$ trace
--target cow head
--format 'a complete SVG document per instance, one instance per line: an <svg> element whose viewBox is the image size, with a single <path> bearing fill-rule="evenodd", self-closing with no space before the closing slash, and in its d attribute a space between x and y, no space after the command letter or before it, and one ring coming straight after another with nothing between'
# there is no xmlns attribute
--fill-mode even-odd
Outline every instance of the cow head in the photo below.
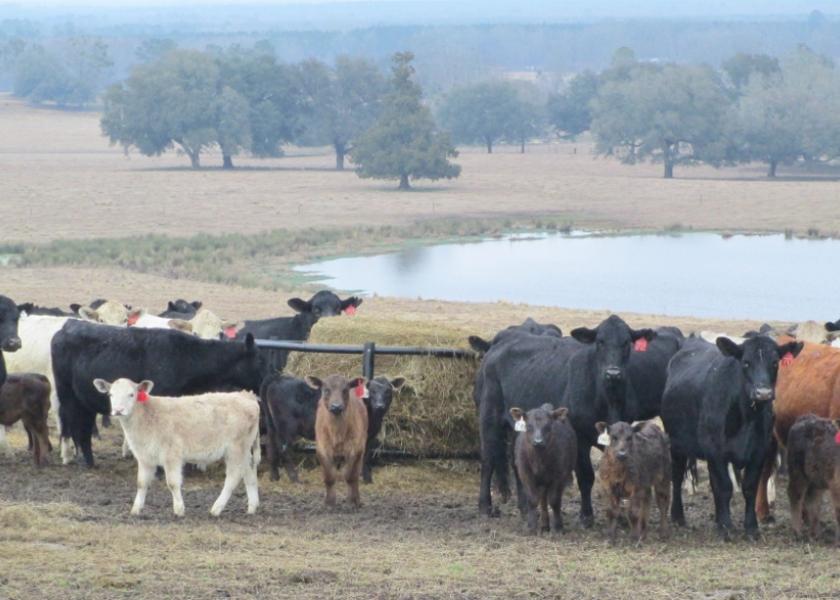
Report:
<svg viewBox="0 0 840 600"><path fill-rule="evenodd" d="M203 303L200 301L189 302L183 299L176 299L176 300L168 302L166 312L175 312L182 313L186 315L190 314L194 314L202 307Z"/></svg>
<svg viewBox="0 0 840 600"><path fill-rule="evenodd" d="M311 315L315 321L323 317L327 317L338 316L345 312L351 313L362 303L363 299L353 296L342 301L334 292L323 290L316 293L309 301L305 301L300 298L293 298L288 301L288 304L292 309L301 314Z"/></svg>
<svg viewBox="0 0 840 600"><path fill-rule="evenodd" d="M323 380L313 376L308 376L304 379L308 385L314 389L320 390L321 396L320 401L327 410L332 414L336 416L342 415L346 409L349 402L351 393L357 393L356 388L364 386L365 382L364 378L347 379L341 375L331 375Z"/></svg>
<svg viewBox="0 0 840 600"><path fill-rule="evenodd" d="M515 407L510 409L510 414L515 422L521 419L525 421L526 427L524 434L528 444L538 449L548 446L551 441L554 422L559 420L562 421L567 418L568 411L566 407L555 408L550 404L546 403L540 407L532 409L525 413L520 409Z"/></svg>
<svg viewBox="0 0 840 600"><path fill-rule="evenodd" d="M245 389L257 393L265 376L269 373L269 368L265 353L259 352L253 335L248 332L243 342L225 342L224 347L244 347L241 352L237 352L237 361L227 377L229 385L239 389Z"/></svg>
<svg viewBox="0 0 840 600"><path fill-rule="evenodd" d="M18 335L18 324L20 316L20 311L17 306L12 300L5 296L0 295L0 349L6 352L14 352L21 348L21 341Z"/></svg>
<svg viewBox="0 0 840 600"><path fill-rule="evenodd" d="M115 301L105 301L100 303L96 301L97 306L79 307L78 312L79 317L85 320L102 324L118 326L126 326L131 325L144 314L144 309L132 309L131 307Z"/></svg>
<svg viewBox="0 0 840 600"><path fill-rule="evenodd" d="M743 392L754 407L758 403L771 402L775 397L775 388L778 371L781 359L789 354L793 357L797 356L804 346L803 342L791 342L780 345L767 336L756 336L738 344L726 337L720 337L716 340L716 344L721 353L738 361L742 372Z"/></svg>
<svg viewBox="0 0 840 600"><path fill-rule="evenodd" d="M153 382L148 380L136 383L126 378L117 379L112 383L102 379L98 378L93 380L93 387L101 393L109 396L112 416L126 418L130 417L137 404L148 400L148 395L153 387Z"/></svg>
<svg viewBox="0 0 840 600"><path fill-rule="evenodd" d="M382 417L386 414L393 399L393 395L394 391L398 390L405 384L405 378L399 377L393 379L389 381L386 377L380 376L369 381L366 387L368 392L365 401L374 415Z"/></svg>
<svg viewBox="0 0 840 600"><path fill-rule="evenodd" d="M633 425L622 421L610 425L602 421L595 424L596 430L601 434L607 434L609 440L608 451L620 461L625 461L632 455L633 449L634 437L642 428L645 422L640 422Z"/></svg>
<svg viewBox="0 0 840 600"><path fill-rule="evenodd" d="M594 344L597 370L597 376L607 382L613 383L619 383L624 381L627 375L627 367L635 342L642 339L650 341L657 335L652 329L631 329L618 315L611 315L594 329L582 327L573 330L570 335L578 341L587 344Z"/></svg>
<svg viewBox="0 0 840 600"><path fill-rule="evenodd" d="M202 339L224 340L235 337L236 322L223 320L214 313L206 309L200 309L191 320L173 319L169 321L169 327L180 330L194 335Z"/></svg>

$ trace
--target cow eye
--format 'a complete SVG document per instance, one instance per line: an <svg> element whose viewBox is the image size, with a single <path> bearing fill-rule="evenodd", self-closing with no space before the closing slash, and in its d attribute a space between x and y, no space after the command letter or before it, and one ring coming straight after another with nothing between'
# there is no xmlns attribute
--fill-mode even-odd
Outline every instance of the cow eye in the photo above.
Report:
<svg viewBox="0 0 840 600"><path fill-rule="evenodd" d="M743 364L743 367L745 370L750 368L751 364L747 361L746 360Z"/></svg>

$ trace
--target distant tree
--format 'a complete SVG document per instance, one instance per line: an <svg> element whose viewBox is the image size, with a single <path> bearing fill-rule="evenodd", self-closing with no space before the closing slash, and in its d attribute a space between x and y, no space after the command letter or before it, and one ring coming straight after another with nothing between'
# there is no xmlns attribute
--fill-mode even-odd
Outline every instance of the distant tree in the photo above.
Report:
<svg viewBox="0 0 840 600"><path fill-rule="evenodd" d="M772 75L780 72L780 66L777 58L764 54L758 54L738 53L722 63L722 68L735 88L739 91L746 86L750 79L755 75L761 76L766 78Z"/></svg>
<svg viewBox="0 0 840 600"><path fill-rule="evenodd" d="M211 57L198 51L175 50L154 63L137 67L125 82L112 86L105 94L101 128L113 144L121 144L126 150L133 146L147 156L159 155L175 145L188 156L193 168L200 167L200 152L219 142L218 126L220 113L227 115L227 108L220 111L217 93L220 81L218 67ZM242 141L234 136L232 144L237 145ZM237 101L229 96L228 106Z"/></svg>
<svg viewBox="0 0 840 600"><path fill-rule="evenodd" d="M836 140L840 134L840 77L830 60L801 47L787 58L779 71L751 77L729 114L727 136L735 159L741 162L763 161L768 164L768 177L775 177L779 165L789 164L804 158L813 160L835 156L840 147Z"/></svg>
<svg viewBox="0 0 840 600"><path fill-rule="evenodd" d="M599 153L619 156L623 162L631 164L646 158L662 162L664 166L664 178L672 178L675 165L703 160L717 165L725 156L724 127L728 98L716 73L707 67L669 65L655 67L633 68L627 80L611 80L602 84L592 106L593 111L592 130L597 142L596 148Z"/></svg>
<svg viewBox="0 0 840 600"><path fill-rule="evenodd" d="M518 95L515 86L509 81L490 81L457 88L447 95L439 113L442 124L452 135L455 143L483 143L488 153L492 153L493 145L501 139L520 139L516 119L519 118L520 125L528 109Z"/></svg>
<svg viewBox="0 0 840 600"><path fill-rule="evenodd" d="M136 58L142 62L151 62L160 59L161 57L177 48L177 44L174 40L167 38L147 38L140 43L135 52Z"/></svg>
<svg viewBox="0 0 840 600"><path fill-rule="evenodd" d="M551 95L546 108L549 122L561 138L573 138L590 128L592 118L590 104L597 94L599 81L598 77L590 71L584 71L571 79L563 92Z"/></svg>
<svg viewBox="0 0 840 600"><path fill-rule="evenodd" d="M243 149L249 148L251 144L251 131L248 117L249 109L248 101L234 89L228 86L224 86L215 103L217 113L216 118L217 143L223 155L223 169L233 169L232 157L237 154Z"/></svg>
<svg viewBox="0 0 840 600"><path fill-rule="evenodd" d="M520 152L524 154L527 141L544 134L546 129L545 95L541 93L535 85L528 82L521 82L515 85L517 96L517 102L509 118L510 123L504 139L509 142L519 144Z"/></svg>
<svg viewBox="0 0 840 600"><path fill-rule="evenodd" d="M22 52L17 60L15 78L13 89L15 94L35 103L54 102L60 106L83 106L93 101L101 88L104 74L112 64L106 44L98 39L84 36L71 38L56 50L49 50L39 45L32 45Z"/></svg>
<svg viewBox="0 0 840 600"><path fill-rule="evenodd" d="M281 144L294 140L303 129L303 118L311 109L312 99L305 96L299 68L278 63L269 44L262 44L252 49L234 47L227 50L213 52L219 71L220 80L247 101L247 120L250 133L250 152L257 157L274 157L282 155Z"/></svg>
<svg viewBox="0 0 840 600"><path fill-rule="evenodd" d="M333 147L336 157L336 169L343 170L345 158L358 136L369 129L379 115L383 97L387 90L387 82L375 64L363 59L356 59L343 56L336 59L335 67L331 68L317 61L312 60L301 64L301 72L305 87L311 100L311 108L305 121L307 142L319 145L328 144Z"/></svg>
<svg viewBox="0 0 840 600"><path fill-rule="evenodd" d="M450 142L447 134L437 131L430 110L421 103L422 94L420 88L412 79L414 72L411 63L414 57L411 52L400 52L393 56L392 76L390 90L383 99L382 112L371 128L359 137L351 151L351 158L358 167L357 172L361 178L399 179L399 188L405 190L410 188L410 178L440 179L457 177L460 173L460 166L451 163L448 159L457 156L457 152Z"/></svg>

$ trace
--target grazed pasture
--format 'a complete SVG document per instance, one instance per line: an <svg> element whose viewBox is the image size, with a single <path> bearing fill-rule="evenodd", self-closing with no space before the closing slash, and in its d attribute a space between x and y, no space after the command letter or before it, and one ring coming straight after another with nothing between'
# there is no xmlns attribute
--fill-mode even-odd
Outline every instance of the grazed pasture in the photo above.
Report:
<svg viewBox="0 0 840 600"><path fill-rule="evenodd" d="M477 513L477 466L473 463L387 464L376 473L376 484L363 487L363 509L325 511L317 470L304 470L301 486L261 478L262 507L255 518L245 517L242 490L218 521L206 514L223 481L219 469L186 480L187 519L179 521L172 516L169 495L161 481L154 485L143 518L128 517L136 473L133 461L119 459L118 426L94 444L99 467L93 470L55 464L37 471L26 452L23 431L13 431L14 458L0 456L0 598L504 598L829 598L840 591L836 549L793 542L783 493L776 523L765 529L760 542L720 543L714 532L708 483L686 505L690 526L663 543L654 536L640 549L624 541L613 549L606 544L602 503L594 532L577 527L577 491L566 496L567 533L559 537L526 538L512 505L506 505L499 519L481 519ZM0 217L4 224L4 242L37 242L58 239L122 237L136 234L255 233L269 229L399 224L438 218L552 217L578 226L663 229L677 225L695 228L840 232L838 184L830 172L765 181L763 165L735 169L679 168L676 181L661 181L659 166L626 167L612 160L592 158L585 143L532 147L524 157L506 148L491 156L467 149L459 159L465 171L458 181L426 184L408 195L391 190L391 185L332 171L329 153L291 149L288 157L271 161L237 160L244 170L187 170L185 157L126 157L98 135L97 115L29 108L0 96ZM165 273L139 274L117 268L3 268L3 294L52 306L104 296L156 310L172 297L198 299L227 319L289 315L285 300L291 293L173 278ZM500 303L476 304L373 297L360 310L394 325L425 323L431 332L441 324L484 335L529 316L569 328L598 323L608 313ZM759 323L624 314L632 326L674 324L688 331L705 328L739 333ZM218 157L206 156L204 165L219 164ZM743 506L738 498L733 509L740 516Z"/></svg>

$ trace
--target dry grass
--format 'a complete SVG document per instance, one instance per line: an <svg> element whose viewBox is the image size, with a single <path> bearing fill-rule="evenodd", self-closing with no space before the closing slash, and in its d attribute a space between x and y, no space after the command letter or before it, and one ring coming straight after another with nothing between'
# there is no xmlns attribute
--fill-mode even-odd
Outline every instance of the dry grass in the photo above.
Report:
<svg viewBox="0 0 840 600"><path fill-rule="evenodd" d="M0 177L3 181L3 200L0 207L5 242L119 236L154 232L178 236L196 233L257 233L266 229L346 226L365 224L399 224L443 216L474 217L553 214L579 225L664 229L675 224L710 229L782 230L789 228L802 233L813 227L823 233L840 233L840 218L836 209L836 181L764 180L762 166L717 170L706 167L678 169L676 181L661 180L659 165L624 166L613 160L593 158L587 144L555 144L532 148L523 156L506 147L489 156L476 149L466 149L457 161L463 166L463 177L451 182L425 184L412 194L395 192L392 183L361 180L351 172L332 172L333 158L325 151L316 155L292 149L288 158L267 161L242 158L237 163L250 168L231 172L211 169L194 172L185 168L187 160L172 153L161 157L124 156L119 148L111 148L99 132L98 114L28 108L7 96L0 96ZM207 156L204 161L207 166L219 164L219 157Z"/></svg>

